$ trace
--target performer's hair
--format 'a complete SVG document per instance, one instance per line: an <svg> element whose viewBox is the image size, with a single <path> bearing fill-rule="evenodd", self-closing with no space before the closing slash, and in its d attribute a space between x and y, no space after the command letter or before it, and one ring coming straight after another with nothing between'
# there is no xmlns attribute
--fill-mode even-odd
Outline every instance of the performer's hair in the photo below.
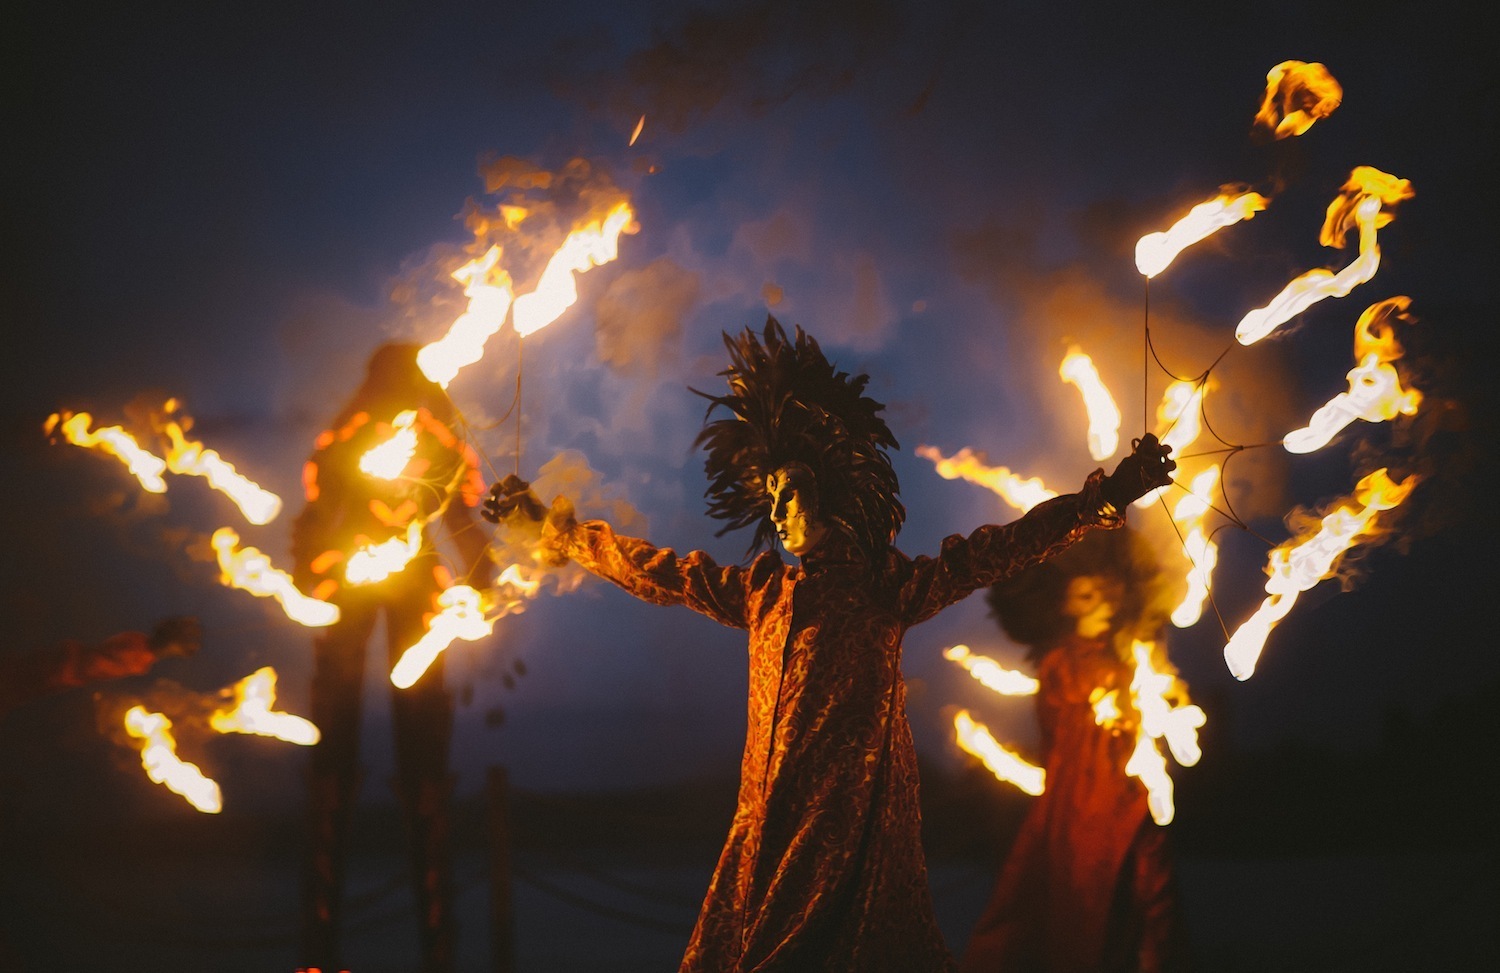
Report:
<svg viewBox="0 0 1500 973"><path fill-rule="evenodd" d="M1099 576L1119 583L1122 587L1111 628L1126 635L1157 631L1163 623L1163 590L1156 558L1148 542L1137 532L1123 527L1117 530L1092 530L1072 546L1048 560L1035 564L992 586L985 596L992 613L1009 639L1028 647L1027 657L1035 661L1060 642L1074 628L1075 620L1063 613L1063 604L1071 579L1083 576Z"/></svg>
<svg viewBox="0 0 1500 973"><path fill-rule="evenodd" d="M879 414L885 406L863 394L869 376L836 371L814 339L797 326L793 342L776 319L769 316L761 336L749 327L737 335L723 334L732 364L722 372L730 391L718 396L691 390L710 401L703 428L694 444L705 448L709 515L727 522L717 535L754 525L750 552L769 546L775 535L766 478L788 463L805 464L816 481L820 519L848 535L872 560L888 549L906 516L899 497L899 483L886 451L900 446ZM728 410L729 415L709 422L716 407Z"/></svg>

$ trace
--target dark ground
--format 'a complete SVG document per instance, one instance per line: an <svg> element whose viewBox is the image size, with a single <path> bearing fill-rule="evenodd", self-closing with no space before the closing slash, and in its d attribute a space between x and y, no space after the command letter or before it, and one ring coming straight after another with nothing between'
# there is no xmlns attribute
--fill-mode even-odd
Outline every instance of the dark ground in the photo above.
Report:
<svg viewBox="0 0 1500 973"><path fill-rule="evenodd" d="M1485 709L1492 692L1477 692L1418 721L1393 712L1380 747L1355 755L1302 746L1257 753L1217 753L1198 768L1178 772L1178 817L1172 828L1197 968L1211 973L1460 970L1485 968L1500 946L1500 849L1490 784L1497 734ZM0 913L12 953L6 973L125 973L171 971L293 973L299 819L291 814L198 814L144 781L122 801L50 806L41 780L22 790L12 778L4 820ZM732 807L733 782L714 781L649 792L589 795L512 794L508 804L514 884L516 969L523 971L640 971L675 969ZM960 950L991 886L996 863L1026 808L1024 795L996 786L977 768L955 778L928 768L923 799L934 897L949 943ZM415 939L404 878L402 827L390 805L376 802L361 809L350 886L349 969L356 973L405 973L415 968ZM457 817L461 971L495 970L491 948L489 806L480 795L460 802Z"/></svg>

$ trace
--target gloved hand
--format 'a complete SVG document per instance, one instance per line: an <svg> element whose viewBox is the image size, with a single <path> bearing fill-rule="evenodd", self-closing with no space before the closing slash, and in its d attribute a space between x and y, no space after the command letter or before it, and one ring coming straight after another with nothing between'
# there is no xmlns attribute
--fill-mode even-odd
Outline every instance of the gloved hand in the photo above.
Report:
<svg viewBox="0 0 1500 973"><path fill-rule="evenodd" d="M148 646L159 656L192 656L199 650L202 637L202 628L198 618L191 616L174 616L163 620L156 625L147 641Z"/></svg>
<svg viewBox="0 0 1500 973"><path fill-rule="evenodd" d="M1171 448L1160 443L1154 435L1149 433L1133 442L1133 450L1103 482L1102 497L1119 511L1123 511L1128 505L1154 489L1168 485L1172 482L1170 474L1178 466L1169 456Z"/></svg>
<svg viewBox="0 0 1500 973"><path fill-rule="evenodd" d="M539 523L547 516L547 509L531 489L530 484L513 473L491 487L482 505L481 514L486 520L497 524L518 514L528 520Z"/></svg>

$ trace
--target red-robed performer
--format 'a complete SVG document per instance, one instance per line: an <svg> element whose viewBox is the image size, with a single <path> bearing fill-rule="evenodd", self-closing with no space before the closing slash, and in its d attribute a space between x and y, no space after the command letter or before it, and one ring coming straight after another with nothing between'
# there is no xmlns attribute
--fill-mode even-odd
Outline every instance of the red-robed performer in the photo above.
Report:
<svg viewBox="0 0 1500 973"><path fill-rule="evenodd" d="M1045 790L1030 807L959 965L965 973L1176 973L1187 967L1185 935L1180 923L1166 829L1150 819L1145 785L1124 771L1135 744L1137 715L1129 703L1134 666L1130 649L1135 638L1154 642L1164 624L1156 564L1148 545L1132 531L1092 534L1055 558L1014 575L991 589L986 598L1010 639L1027 646L1041 685L1035 700L1045 756ZM1122 716L1099 724L1093 701L1114 691Z"/></svg>
<svg viewBox="0 0 1500 973"><path fill-rule="evenodd" d="M934 917L920 837L917 765L899 665L904 631L967 595L1064 548L1093 527L1119 525L1127 503L1169 478L1168 451L1149 439L1109 477L1096 470L1080 492L1041 504L1019 521L945 539L937 556L911 559L891 546L905 516L887 449L898 448L876 402L862 394L868 377L838 372L800 327L793 342L772 318L759 339L753 329L725 340L731 356L727 395L705 397L731 414L708 424L697 441L707 449L709 512L734 528L755 526L753 549L778 538L797 566L766 550L746 566L719 566L702 551L680 555L616 533L603 521L576 523L562 498L546 513L543 540L557 558L569 558L648 603L685 606L749 634L749 703L737 809L680 970L701 973L834 970L915 973L953 968ZM509 478L493 488L486 515L492 519L543 514L524 482Z"/></svg>
<svg viewBox="0 0 1500 973"><path fill-rule="evenodd" d="M390 665L425 633L424 616L436 611L435 597L450 579L438 555L430 525L442 521L473 576L460 579L481 587L493 581L485 531L472 515L484 492L475 454L453 433L454 411L443 390L419 371L416 345L394 343L381 346L370 359L365 380L319 439L303 474L307 503L294 524L292 546L298 587L339 606L340 620L317 635L310 716L323 735L310 756L310 841L304 891L303 965L338 970L346 836L360 781L358 753L366 644L383 612ZM452 970L454 942L449 824L452 705L439 658L414 686L391 695L398 793L411 840L411 869L424 973ZM348 583L344 568L359 546L405 536L413 521L423 522L421 552L397 573L373 584ZM415 412L416 451L398 476L388 480L363 472L358 464L367 451L393 436L392 420L408 409Z"/></svg>

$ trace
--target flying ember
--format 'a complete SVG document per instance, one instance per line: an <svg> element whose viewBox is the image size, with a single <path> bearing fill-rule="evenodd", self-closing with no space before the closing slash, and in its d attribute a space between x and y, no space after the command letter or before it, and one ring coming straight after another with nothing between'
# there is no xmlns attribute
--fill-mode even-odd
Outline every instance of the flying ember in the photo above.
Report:
<svg viewBox="0 0 1500 973"><path fill-rule="evenodd" d="M1045 769L1029 763L998 743L985 726L974 721L967 710L960 710L954 717L956 740L961 749L979 759L997 780L1014 784L1023 791L1034 796L1042 794L1045 784Z"/></svg>
<svg viewBox="0 0 1500 973"><path fill-rule="evenodd" d="M1225 192L1210 200L1197 205L1165 231L1154 232L1142 237L1136 244L1135 261L1139 272L1148 279L1153 278L1166 269L1181 251L1224 227L1252 218L1255 213L1265 209L1269 201L1258 193L1246 192L1232 194Z"/></svg>
<svg viewBox="0 0 1500 973"><path fill-rule="evenodd" d="M934 462L937 473L945 479L963 479L991 490L1012 506L1024 512L1040 503L1059 495L1054 491L1048 489L1039 478L1021 476L1004 467L987 466L981 455L966 446L951 457L944 457L936 447L923 445L916 448L916 455Z"/></svg>
<svg viewBox="0 0 1500 973"><path fill-rule="evenodd" d="M1005 668L993 659L972 653L968 646L960 644L944 650L943 657L960 665L985 687L1001 695L1015 696L1036 694L1040 683L1034 678L1018 671Z"/></svg>
<svg viewBox="0 0 1500 973"><path fill-rule="evenodd" d="M1342 88L1322 63L1288 60L1277 65L1268 72L1266 90L1261 107L1254 120L1255 126L1273 134L1275 139L1301 135L1320 119L1328 117L1341 104Z"/></svg>
<svg viewBox="0 0 1500 973"><path fill-rule="evenodd" d="M143 706L135 705L124 714L124 727L129 735L141 741L140 745L142 764L151 780L182 796L196 809L205 813L219 813L222 809L221 791L216 782L204 775L196 765L181 760L176 754L176 742L170 731L172 723L164 714L148 712Z"/></svg>
<svg viewBox="0 0 1500 973"><path fill-rule="evenodd" d="M1270 552L1266 571L1269 577L1265 587L1268 596L1252 616L1236 629L1224 650L1226 664L1235 678L1244 681L1252 675L1269 633L1290 611L1300 593L1309 590L1321 580L1331 575L1341 556L1364 536L1374 535L1377 514L1394 508L1404 501L1419 481L1415 473L1398 483L1391 480L1386 469L1382 468L1361 479L1357 485L1351 506L1348 498L1341 499L1332 511L1322 518L1317 532L1309 537L1282 545Z"/></svg>
<svg viewBox="0 0 1500 973"><path fill-rule="evenodd" d="M1381 263L1376 231L1394 217L1383 208L1413 195L1410 182L1366 166L1355 167L1337 198L1330 205L1319 237L1324 246L1342 248L1349 228L1358 228L1359 255L1337 274L1321 267L1308 271L1288 284L1268 305L1248 312L1236 327L1236 339L1243 345L1249 345L1263 338L1290 319L1325 298L1346 296L1355 287L1373 277Z"/></svg>
<svg viewBox="0 0 1500 973"><path fill-rule="evenodd" d="M427 632L416 643L405 650L390 674L391 682L400 689L410 688L425 673L435 659L456 639L475 641L485 637L493 631L494 620L486 618L481 603L480 593L468 585L456 585L443 591L438 597L440 611L429 620Z"/></svg>
<svg viewBox="0 0 1500 973"><path fill-rule="evenodd" d="M264 736L303 746L312 746L320 740L320 733L317 727L308 720L289 713L271 710L276 698L275 688L277 675L273 667L262 667L224 692L231 700L210 714L209 721L211 727L221 733L240 733Z"/></svg>
<svg viewBox="0 0 1500 973"><path fill-rule="evenodd" d="M340 613L336 605L308 597L297 590L290 576L272 565L269 558L256 548L250 546L238 551L239 535L232 529L224 526L212 535L211 544L217 555L223 584L250 592L257 597L274 597L291 620L310 627L321 627L330 625L337 621Z"/></svg>
<svg viewBox="0 0 1500 973"><path fill-rule="evenodd" d="M57 429L72 444L109 453L120 459L148 492L165 493L166 485L162 475L167 469L167 462L141 447L135 438L119 426L109 426L91 431L92 417L88 412L77 413L59 412L49 417L44 426L45 431L49 436Z"/></svg>
<svg viewBox="0 0 1500 973"><path fill-rule="evenodd" d="M1096 460L1108 459L1118 450L1121 415L1110 393L1103 383L1092 360L1075 345L1071 347L1060 366L1059 373L1062 379L1078 388L1084 400L1089 422L1087 439L1090 455Z"/></svg>

